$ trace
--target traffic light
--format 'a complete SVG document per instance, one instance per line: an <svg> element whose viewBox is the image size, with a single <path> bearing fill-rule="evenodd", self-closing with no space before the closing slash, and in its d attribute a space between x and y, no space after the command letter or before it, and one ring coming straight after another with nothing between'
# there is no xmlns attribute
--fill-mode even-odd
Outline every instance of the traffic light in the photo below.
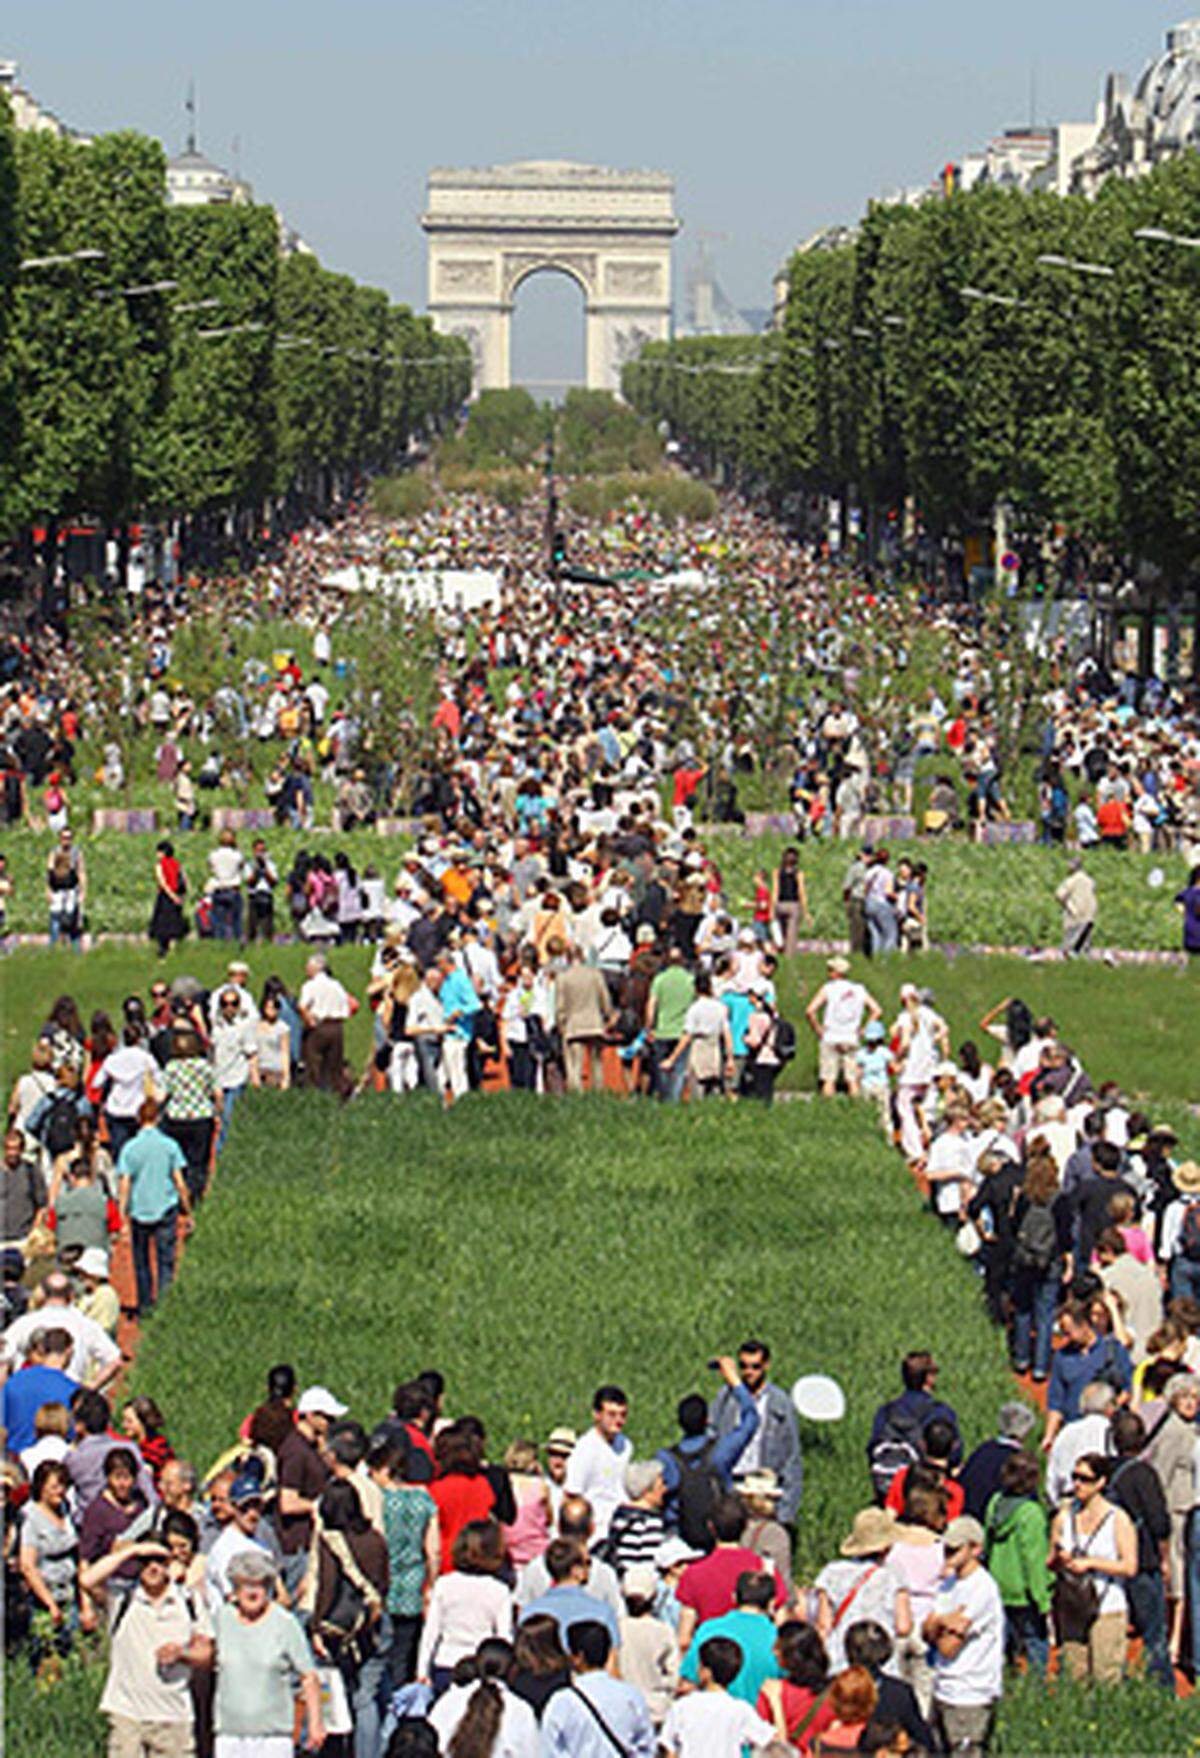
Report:
<svg viewBox="0 0 1200 1758"><path fill-rule="evenodd" d="M567 548L565 536L560 530L555 530L552 535L551 546L551 558L552 566L556 572L566 565L567 557Z"/></svg>

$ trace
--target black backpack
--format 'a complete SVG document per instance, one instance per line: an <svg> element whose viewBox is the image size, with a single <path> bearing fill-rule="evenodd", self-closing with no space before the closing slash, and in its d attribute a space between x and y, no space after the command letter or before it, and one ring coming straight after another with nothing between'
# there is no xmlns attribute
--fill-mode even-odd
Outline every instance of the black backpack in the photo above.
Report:
<svg viewBox="0 0 1200 1758"><path fill-rule="evenodd" d="M883 1425L879 1436L870 1449L869 1464L876 1496L882 1503L894 1478L904 1469L918 1462L922 1453L924 1419L896 1402L887 1406Z"/></svg>
<svg viewBox="0 0 1200 1758"><path fill-rule="evenodd" d="M1179 1230L1177 1250L1180 1256L1190 1262L1200 1262L1200 1202L1191 1202L1186 1207Z"/></svg>
<svg viewBox="0 0 1200 1758"><path fill-rule="evenodd" d="M778 1017L775 1024L774 1041L775 1052L781 1063L787 1063L797 1055L797 1041L795 1027L791 1021Z"/></svg>
<svg viewBox="0 0 1200 1758"><path fill-rule="evenodd" d="M38 1138L51 1156L56 1157L71 1150L76 1144L78 1137L78 1110L74 1093L66 1093L53 1099L48 1110L38 1126Z"/></svg>
<svg viewBox="0 0 1200 1758"><path fill-rule="evenodd" d="M1026 1208L1016 1232L1013 1261L1016 1268L1044 1277L1059 1256L1057 1230L1051 1208L1044 1204L1031 1202Z"/></svg>
<svg viewBox="0 0 1200 1758"><path fill-rule="evenodd" d="M716 1437L711 1437L699 1449L684 1452L680 1444L668 1449L679 1470L678 1501L678 1521L680 1536L694 1548L707 1552L713 1548L713 1538L708 1522L717 1502L725 1493L724 1484L712 1461L717 1443Z"/></svg>

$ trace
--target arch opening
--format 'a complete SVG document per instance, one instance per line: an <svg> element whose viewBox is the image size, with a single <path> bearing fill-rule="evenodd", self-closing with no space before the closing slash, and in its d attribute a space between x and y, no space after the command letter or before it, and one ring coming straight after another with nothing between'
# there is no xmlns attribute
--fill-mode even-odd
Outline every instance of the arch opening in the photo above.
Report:
<svg viewBox="0 0 1200 1758"><path fill-rule="evenodd" d="M527 271L513 284L511 329L511 383L528 389L538 400L561 404L568 389L586 384L586 295L581 281L570 270L549 264Z"/></svg>

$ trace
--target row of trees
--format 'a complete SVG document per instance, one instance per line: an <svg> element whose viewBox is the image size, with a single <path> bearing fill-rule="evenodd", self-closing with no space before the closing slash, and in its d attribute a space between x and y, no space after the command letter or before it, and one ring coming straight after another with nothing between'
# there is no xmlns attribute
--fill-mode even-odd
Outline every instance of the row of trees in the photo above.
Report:
<svg viewBox="0 0 1200 1758"><path fill-rule="evenodd" d="M1183 243L1200 235L1200 158L1188 153L1136 182L1111 181L1095 201L985 188L912 208L872 206L851 243L795 254L782 330L763 337L650 344L623 372L623 393L642 413L667 421L703 465L783 497L801 491L861 504L871 530L882 514L917 520L930 538L952 539L989 526L997 506L1009 508L1017 545L1045 546L1055 533L1067 554L1153 564L1175 582L1188 579L1200 557L1200 251Z"/></svg>
<svg viewBox="0 0 1200 1758"><path fill-rule="evenodd" d="M0 94L0 538L82 517L118 531L135 518L186 518L197 528L258 523L267 505L294 510L319 504L360 474L389 466L403 456L411 439L442 427L470 394L469 350L379 291L325 270L311 254L282 255L276 213L258 205L167 208L163 148L134 132L113 134L86 145L40 133L17 133Z"/></svg>

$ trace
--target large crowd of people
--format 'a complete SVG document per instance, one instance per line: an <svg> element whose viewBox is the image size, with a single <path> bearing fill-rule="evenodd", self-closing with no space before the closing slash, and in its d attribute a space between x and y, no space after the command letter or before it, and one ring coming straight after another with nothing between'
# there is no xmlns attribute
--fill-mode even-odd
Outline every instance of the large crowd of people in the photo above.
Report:
<svg viewBox="0 0 1200 1758"><path fill-rule="evenodd" d="M193 928L239 952L215 987L177 972L83 1020L70 993L56 1001L10 1094L3 1174L6 1639L46 1691L104 1625L111 1754L284 1758L299 1740L367 1758L783 1752L986 1750L1011 1663L1044 1673L1052 1636L1066 1671L1110 1684L1129 1669L1129 1629L1164 1691L1200 1652L1200 1173L1167 1130L1091 1077L1050 1021L1007 997L956 1047L929 991L906 982L894 1020L838 955L799 1020L779 1011L778 968L809 921L804 840L834 834L848 839L843 897L849 949L879 957L929 944L925 866L861 837L869 811L914 812L929 835L1007 817L1016 654L985 651L976 608L926 606L945 669L927 688L905 687L906 610L796 547L765 517L729 498L713 528L684 535L639 512L571 527L569 575L546 579L542 517L462 496L392 531L360 516L306 535L250 578L147 591L120 658L125 722L153 734L156 779L171 786L178 828L156 848L150 934L165 955ZM781 1069L812 1050L821 1093L869 1103L958 1244L1031 1392L1004 1405L994 1434L965 1434L927 1351L913 1350L865 1439L858 1512L845 1533L810 1535L829 1560L809 1581L795 1574L792 1536L805 1517L801 1428L761 1338L711 1362L723 1384L680 1398L677 1434L634 1456L620 1383L598 1387L585 1421L578 1386L551 1434L510 1436L498 1451L434 1370L401 1381L390 1410L358 1410L280 1363L219 1460L175 1456L176 1410L120 1395L120 1326L162 1300L243 1094L258 1085L462 1097L496 1082L545 1094L611 1085L664 1102L772 1098ZM1071 659L1062 647L1042 677L1037 782L1043 840L1184 850L1184 944L1200 952L1200 752L1195 694ZM64 630L16 628L0 653L0 798L10 827L43 819L56 836L45 874L51 938L80 942L91 879L70 809L80 748L95 745L103 700ZM438 612L438 700L403 772L385 759L340 647L355 614L334 576L348 565L493 569L502 585L488 606ZM257 745L263 797L279 823L313 829L315 783L331 781L343 830L399 809L422 820L397 874L321 842L277 862L269 833L198 843L205 801L245 794ZM701 825L739 817L738 778L769 768L783 777L795 836L746 899L733 898ZM199 695L171 675L183 627L219 607L231 630L270 619L308 626L312 653L246 662ZM1086 947L1096 905L1085 864L1063 883L1064 952ZM294 992L271 968L273 940L285 931L308 943L308 969ZM338 980L338 946L371 945L364 993ZM345 1025L366 1008L371 1054L352 1067ZM103 782L122 788L125 745L102 750ZM133 1285L114 1287L114 1249L128 1238Z"/></svg>
<svg viewBox="0 0 1200 1758"><path fill-rule="evenodd" d="M195 828L208 804L249 799L297 828L313 824L315 781L334 784L335 822L350 827L394 812L435 815L448 827L510 826L518 805L522 827L603 811L614 791L671 789L674 805L737 822L739 779L761 774L791 807L797 836L857 836L867 813L911 813L929 836L1009 818L1017 760L1035 757L1039 837L1050 843L1171 850L1200 860L1200 730L1195 689L1119 671L1056 640L1035 668L1019 633L991 647L977 605L925 604L917 631L911 598L857 582L756 509L727 496L713 525L684 531L635 508L606 522L568 516L570 565L551 576L541 507L502 508L474 495L451 495L399 528L353 513L331 528L299 533L284 553L244 578L147 587L110 657L121 683L117 728L86 668L97 656L49 626L12 628L0 651L0 796L5 820L67 828L81 740L98 755L97 772L114 793L126 786L124 750L135 731L150 737L155 780L171 787L179 831ZM432 613L412 608L408 628L434 618L439 698L426 723L411 727L410 760L400 766L354 681L354 626L363 595L345 591L346 574L488 569L497 587L472 605L450 592ZM238 636L261 625L307 629L312 652L242 657ZM172 668L190 624L225 633L229 649L185 681ZM918 636L935 641L933 653L909 654Z"/></svg>
<svg viewBox="0 0 1200 1758"><path fill-rule="evenodd" d="M1174 1133L1092 1078L1049 1020L1007 997L980 1019L978 1041L952 1045L931 993L906 983L894 1021L837 955L806 1010L821 1091L870 1102L970 1263L1032 1401L1013 1396L993 1436L964 1434L926 1353L905 1358L902 1390L876 1414L863 1459L861 1511L813 1581L795 1578L791 1534L805 1513L799 1427L761 1339L716 1362L724 1388L680 1400L678 1437L641 1460L625 1435L628 1401L615 1382L596 1391L590 1429L569 1406L549 1437L515 1436L495 1459L477 1419L447 1414L440 1375L405 1380L390 1411L350 1411L329 1387L299 1388L285 1365L219 1461L175 1459L172 1415L142 1398L110 1403L121 1365L111 1250L127 1229L134 1264L133 1313L162 1298L234 1107L248 1085L313 1085L351 1094L343 1025L356 1004L318 951L296 996L275 977L255 997L242 959L210 993L189 978L164 979L84 1026L69 995L57 1001L11 1094L3 1176L8 1628L49 1688L70 1646L106 1617L111 1671L102 1701L116 1753L216 1751L220 1758L291 1751L295 1694L310 1742L329 1724L354 1758L411 1753L605 1753L596 1711L626 1752L737 1753L744 1743L804 1751L985 1749L1010 1662L1043 1672L1052 1635L1070 1672L1111 1684L1128 1668L1127 1632L1141 1636L1146 1671L1168 1690L1199 1650L1200 1168L1179 1156ZM569 932L551 978L518 947L513 1010L488 937L435 932L445 905L416 895L407 935L385 927L367 1000L377 1011L368 1080L465 1094L484 1048L456 1026L489 991L507 1025L543 1018L562 1062L536 1056L537 1030L506 1039L512 1079L581 1087L623 993ZM751 925L711 951L648 921L624 955L643 962L636 1068L662 1099L772 1088L757 1059L797 1050L773 1006L773 955ZM550 942L544 889L525 931ZM1039 1452L1031 1449L1039 1385L1048 1408ZM430 852L405 863L410 885L424 885Z"/></svg>

